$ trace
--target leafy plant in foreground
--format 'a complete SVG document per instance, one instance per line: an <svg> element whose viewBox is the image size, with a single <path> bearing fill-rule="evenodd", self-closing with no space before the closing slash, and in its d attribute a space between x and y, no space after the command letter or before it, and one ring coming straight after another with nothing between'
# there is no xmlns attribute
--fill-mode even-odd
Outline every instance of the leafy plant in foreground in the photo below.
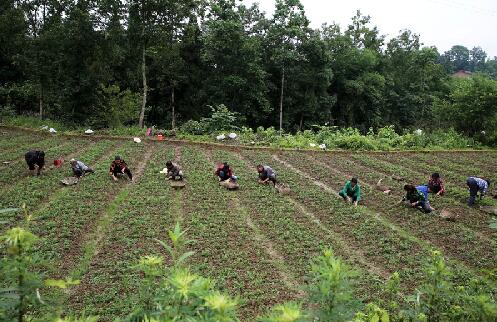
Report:
<svg viewBox="0 0 497 322"><path fill-rule="evenodd" d="M319 309L316 313L320 320L330 321L328 320L338 321L350 319L359 308L360 302L354 297L352 284L353 278L357 276L356 272L352 271L342 260L334 256L333 251L329 248L324 250L321 256L317 257L315 261L312 265L311 272L312 281L310 289L311 299L319 305Z"/></svg>
<svg viewBox="0 0 497 322"><path fill-rule="evenodd" d="M7 230L0 238L2 245L2 252L4 255L0 262L0 270L2 283L7 287L0 289L0 320L16 320L20 322L29 320L29 313L34 309L47 303L42 299L40 290L44 285L50 287L56 287L64 289L71 285L78 284L80 281L43 279L42 275L35 271L35 267L41 263L41 259L33 250L38 238L27 229L32 218L28 213L27 209L24 205L22 209L24 211L26 228L16 227ZM11 208L0 211L2 213L14 213L22 210L17 208Z"/></svg>
<svg viewBox="0 0 497 322"><path fill-rule="evenodd" d="M171 266L164 265L165 259L161 256L147 256L140 258L139 262L135 267L145 276L140 291L140 307L127 320L132 321L143 321L156 319L162 321L190 320L213 321L236 321L236 310L238 301L215 290L213 281L192 273L186 264L186 259L191 256L194 252L186 252L185 248L189 241L185 239L185 233L177 223L174 230L168 232L171 245L158 241L167 251L171 257Z"/></svg>

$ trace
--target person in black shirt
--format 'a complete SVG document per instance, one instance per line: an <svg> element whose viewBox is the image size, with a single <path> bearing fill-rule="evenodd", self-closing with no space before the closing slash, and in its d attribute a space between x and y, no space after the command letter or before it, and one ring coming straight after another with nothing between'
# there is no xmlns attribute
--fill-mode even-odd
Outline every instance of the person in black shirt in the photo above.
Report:
<svg viewBox="0 0 497 322"><path fill-rule="evenodd" d="M36 150L30 150L32 151L28 151L25 155L25 159L31 174L31 175L35 176L35 169L36 171L36 175L40 175L42 170L43 170L45 163L45 153L44 151Z"/></svg>

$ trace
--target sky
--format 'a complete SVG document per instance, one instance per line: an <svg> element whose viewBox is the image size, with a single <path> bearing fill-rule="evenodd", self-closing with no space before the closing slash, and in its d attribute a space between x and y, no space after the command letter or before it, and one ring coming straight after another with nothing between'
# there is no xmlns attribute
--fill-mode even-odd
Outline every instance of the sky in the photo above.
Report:
<svg viewBox="0 0 497 322"><path fill-rule="evenodd" d="M479 46L486 51L489 57L497 56L497 0L301 0L312 27L318 28L324 23L337 23L344 27L348 25L358 9L365 15L371 16L373 25L377 26L381 34L386 35L387 39L397 36L400 30L408 29L420 35L422 43L426 46L436 46L441 54L455 45L462 45L471 48ZM241 0L246 4L259 3L261 9L271 16L274 11L275 0Z"/></svg>

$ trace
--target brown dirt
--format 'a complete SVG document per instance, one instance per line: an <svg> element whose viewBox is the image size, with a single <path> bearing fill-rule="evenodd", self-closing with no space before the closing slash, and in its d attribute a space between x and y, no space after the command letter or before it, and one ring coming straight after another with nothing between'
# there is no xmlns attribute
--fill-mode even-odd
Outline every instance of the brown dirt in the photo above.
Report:
<svg viewBox="0 0 497 322"><path fill-rule="evenodd" d="M102 218L102 216L106 216L105 212L98 214L93 222L89 222L86 226L73 235L71 242L70 240L71 245L68 252L64 256L63 260L59 269L59 275L62 277L68 274L77 264L77 258L81 257L85 245L91 240L97 240L97 246L100 240L104 237L105 231L102 230L95 226ZM139 163L134 174L132 184L136 184L139 180L144 171L146 165L152 154L152 149L150 146L145 153L142 160ZM126 187L122 184L119 189L114 189L109 192L107 196L108 200L112 200ZM101 161L109 158L117 148L102 156L99 160ZM98 249L97 249L93 256L98 255Z"/></svg>

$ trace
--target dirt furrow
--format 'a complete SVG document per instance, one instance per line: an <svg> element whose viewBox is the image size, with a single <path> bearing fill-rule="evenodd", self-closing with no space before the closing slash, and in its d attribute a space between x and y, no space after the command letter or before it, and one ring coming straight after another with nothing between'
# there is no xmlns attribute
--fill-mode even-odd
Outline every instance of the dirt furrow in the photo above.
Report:
<svg viewBox="0 0 497 322"><path fill-rule="evenodd" d="M137 167L133 175L133 180L130 185L122 186L118 189L111 190L107 195L107 199L111 200L110 205L104 212L97 215L95 221L89 223L84 229L80 230L81 234L88 233L85 235L79 235L73 241L70 248L70 252L65 254L60 271L62 276L69 274L74 278L79 278L91 260L99 254L101 242L108 231L109 225L112 221L112 217L119 205L126 197L131 186L138 183L144 171L146 165L152 154L153 148L149 146L143 157L139 162ZM76 260L81 257L81 260Z"/></svg>
<svg viewBox="0 0 497 322"><path fill-rule="evenodd" d="M358 248L353 248L349 246L350 244L343 235L326 227L316 215L297 200L290 196L285 196L284 198L295 206L299 213L310 221L313 225L317 226L320 230L333 239L336 244L339 245L339 249L334 249L343 257L353 263L357 263L362 268L374 275L378 276L385 279L389 278L392 272L384 268L374 264L371 261L367 260L363 252ZM236 153L236 156L250 168L248 165L249 163L240 153ZM288 162L286 165L292 167ZM303 176L303 171L299 173ZM318 184L318 186L322 186Z"/></svg>

